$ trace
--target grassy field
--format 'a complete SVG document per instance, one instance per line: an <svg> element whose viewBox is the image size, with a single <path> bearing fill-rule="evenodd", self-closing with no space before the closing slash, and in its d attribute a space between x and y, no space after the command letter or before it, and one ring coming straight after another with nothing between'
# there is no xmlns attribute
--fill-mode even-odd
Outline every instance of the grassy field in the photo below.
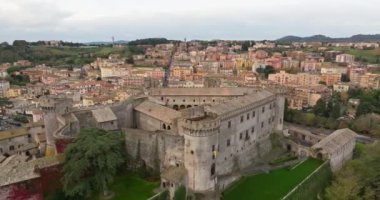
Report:
<svg viewBox="0 0 380 200"><path fill-rule="evenodd" d="M91 47L87 48L81 47L64 47L56 48L40 46L22 47L14 47L10 46L8 47L0 47L0 63L7 62L14 62L18 60L25 59L29 60L36 64L46 64L52 66L63 66L67 65L72 66L81 66L90 63L96 59L96 57L106 57L112 53L120 54L125 57L132 55L128 47L121 48L103 47Z"/></svg>
<svg viewBox="0 0 380 200"><path fill-rule="evenodd" d="M376 63L380 61L380 51L379 49L367 50L356 49L348 48L350 49L344 48L334 48L334 50L342 51L342 52L354 55L357 58L363 59L370 63Z"/></svg>
<svg viewBox="0 0 380 200"><path fill-rule="evenodd" d="M115 193L115 196L110 200L145 200L154 195L154 194L153 190L158 187L160 183L158 182L150 182L140 178L136 175L123 175L125 176L120 176L116 177L114 183L110 186L110 190ZM101 198L95 198L95 199L99 200Z"/></svg>
<svg viewBox="0 0 380 200"><path fill-rule="evenodd" d="M243 179L238 182L224 192L224 200L233 200L237 199L242 200L279 200L284 196L298 184L301 182L310 174L322 164L322 161L317 160L313 159L309 159L304 162L291 170L287 169L280 169L272 171L267 174L261 174L243 178Z"/></svg>

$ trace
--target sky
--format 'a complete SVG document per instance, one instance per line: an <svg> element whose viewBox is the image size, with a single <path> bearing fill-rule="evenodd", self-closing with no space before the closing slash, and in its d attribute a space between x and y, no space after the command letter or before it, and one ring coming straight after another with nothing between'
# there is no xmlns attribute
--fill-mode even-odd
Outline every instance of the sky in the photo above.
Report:
<svg viewBox="0 0 380 200"><path fill-rule="evenodd" d="M333 37L345 37L357 34L373 34L380 33L380 13L378 7L378 0L225 0L75 0L0 0L0 41L6 41L11 42L17 39L24 39L29 41L46 40L61 40L77 42L104 41L110 41L113 35L116 40L130 40L153 37L164 37L170 39L202 39L209 40L214 39L247 40L277 39L287 35L308 36L318 34L322 34Z"/></svg>

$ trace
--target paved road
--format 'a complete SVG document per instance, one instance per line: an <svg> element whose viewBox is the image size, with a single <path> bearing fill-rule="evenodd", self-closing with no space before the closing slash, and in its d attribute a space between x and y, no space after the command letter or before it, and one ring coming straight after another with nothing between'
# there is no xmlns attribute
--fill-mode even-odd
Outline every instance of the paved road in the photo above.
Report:
<svg viewBox="0 0 380 200"><path fill-rule="evenodd" d="M172 64L173 60L173 57L177 49L177 48L175 45L174 48L172 52L172 54L170 58L168 67L166 68L165 69L165 74L163 83L163 87L168 87L168 83L170 75L170 68Z"/></svg>

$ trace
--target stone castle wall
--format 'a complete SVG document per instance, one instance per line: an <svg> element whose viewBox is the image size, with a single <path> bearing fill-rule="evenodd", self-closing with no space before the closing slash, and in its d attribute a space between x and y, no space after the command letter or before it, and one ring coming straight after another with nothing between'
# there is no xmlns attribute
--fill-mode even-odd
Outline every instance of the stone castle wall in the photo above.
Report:
<svg viewBox="0 0 380 200"><path fill-rule="evenodd" d="M127 152L130 157L135 160L140 159L144 161L145 165L152 169L161 171L164 168L171 166L179 165L183 165L184 155L183 157L184 147L184 140L182 136L176 136L168 134L165 134L165 132L151 132L138 129L124 129L126 136L126 144Z"/></svg>

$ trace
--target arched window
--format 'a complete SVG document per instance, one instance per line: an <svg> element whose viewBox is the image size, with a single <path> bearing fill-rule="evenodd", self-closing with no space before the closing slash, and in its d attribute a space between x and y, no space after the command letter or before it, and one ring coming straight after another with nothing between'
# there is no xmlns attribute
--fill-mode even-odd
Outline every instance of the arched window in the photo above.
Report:
<svg viewBox="0 0 380 200"><path fill-rule="evenodd" d="M215 174L215 164L214 162L211 166L211 176L214 176Z"/></svg>
<svg viewBox="0 0 380 200"><path fill-rule="evenodd" d="M12 144L9 148L10 151L13 151L14 150L14 146Z"/></svg>
<svg viewBox="0 0 380 200"><path fill-rule="evenodd" d="M166 129L166 124L164 122L163 127L163 129Z"/></svg>
<svg viewBox="0 0 380 200"><path fill-rule="evenodd" d="M171 128L169 124L167 127L168 130L171 130Z"/></svg>

